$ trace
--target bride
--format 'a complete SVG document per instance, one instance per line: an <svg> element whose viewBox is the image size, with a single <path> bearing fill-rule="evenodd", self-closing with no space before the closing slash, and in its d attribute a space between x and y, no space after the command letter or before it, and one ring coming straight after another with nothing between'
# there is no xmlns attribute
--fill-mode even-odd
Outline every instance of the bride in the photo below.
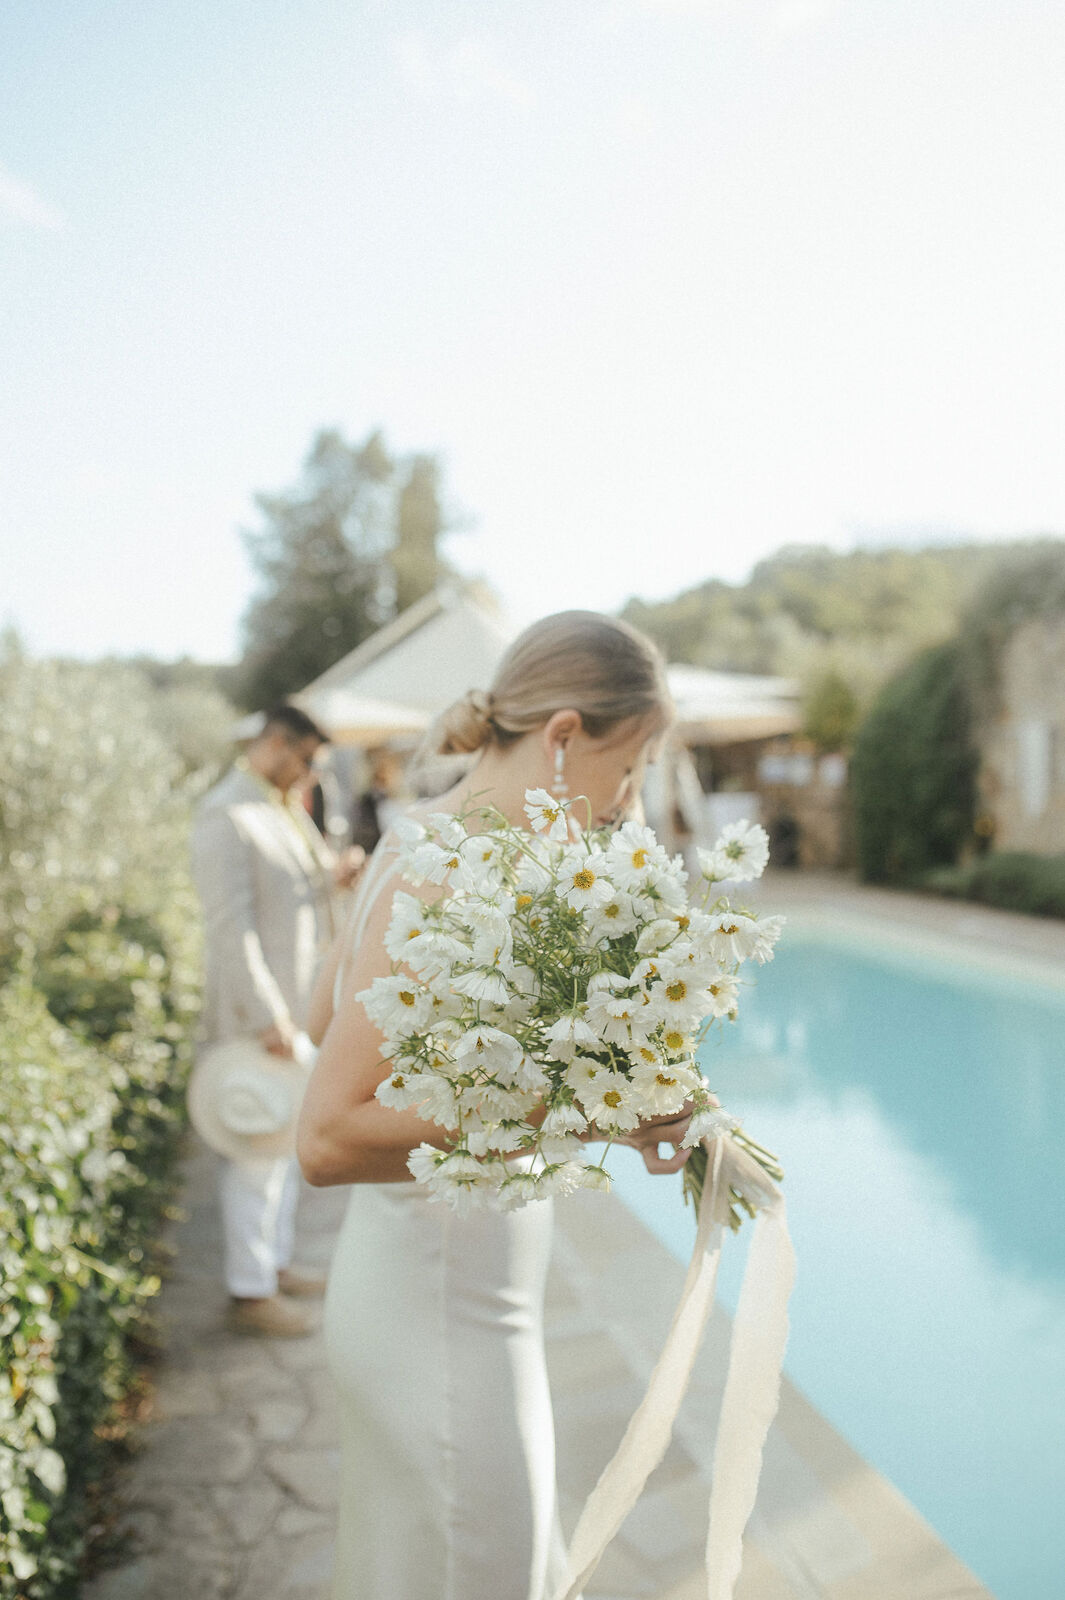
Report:
<svg viewBox="0 0 1065 1600"><path fill-rule="evenodd" d="M373 1092L389 1070L380 1055L381 1038L356 997L392 966L383 942L398 878L396 836L384 835L364 876L349 925L318 985L310 1029L322 1047L304 1099L297 1146L302 1169L312 1185L351 1184L351 1199L334 1258L325 1310L325 1340L339 1395L342 1457L334 1600L543 1600L563 1572L564 1553L557 1521L553 1428L542 1335L542 1299L550 1244L551 1200L514 1211L457 1215L410 1180L407 1154L421 1142L447 1142L439 1126L379 1104ZM510 647L489 694L472 693L445 713L437 727L439 753L479 753L471 770L450 792L410 814L490 804L523 827L525 790L538 787L576 798L596 826L618 822L638 798L646 760L662 737L672 712L660 654L650 640L621 621L576 610L534 624ZM677 1147L689 1120L684 1116L644 1123L624 1141L639 1149L649 1172L675 1173L691 1153ZM417 892L426 897L444 892L428 884Z"/></svg>

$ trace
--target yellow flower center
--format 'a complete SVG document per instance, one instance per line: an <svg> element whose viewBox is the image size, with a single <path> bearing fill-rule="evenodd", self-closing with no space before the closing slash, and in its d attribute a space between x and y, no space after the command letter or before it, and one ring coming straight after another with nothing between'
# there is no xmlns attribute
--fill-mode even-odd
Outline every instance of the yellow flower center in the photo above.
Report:
<svg viewBox="0 0 1065 1600"><path fill-rule="evenodd" d="M482 852L482 861L489 861L492 857L492 852L490 847Z"/></svg>
<svg viewBox="0 0 1065 1600"><path fill-rule="evenodd" d="M721 985L713 983L709 985L709 993L716 998L721 991Z"/></svg>
<svg viewBox="0 0 1065 1600"><path fill-rule="evenodd" d="M615 1090L608 1090L603 1097L603 1102L614 1110L622 1104L622 1098L619 1092Z"/></svg>
<svg viewBox="0 0 1065 1600"><path fill-rule="evenodd" d="M735 935L739 930L737 923L721 927L720 931L724 934L729 935Z"/></svg>
<svg viewBox="0 0 1065 1600"><path fill-rule="evenodd" d="M677 980L667 986L666 990L667 998L671 1001L677 1002L684 999L687 993L687 987L683 980Z"/></svg>
<svg viewBox="0 0 1065 1600"><path fill-rule="evenodd" d="M670 1031L665 1036L665 1043L670 1050L678 1050L682 1048L685 1042L684 1035L676 1031Z"/></svg>
<svg viewBox="0 0 1065 1600"><path fill-rule="evenodd" d="M414 928L407 934L408 941L415 939L420 935L420 929Z"/></svg>
<svg viewBox="0 0 1065 1600"><path fill-rule="evenodd" d="M517 896L516 905L518 910L523 910L532 904L532 896L526 893L522 893Z"/></svg>
<svg viewBox="0 0 1065 1600"><path fill-rule="evenodd" d="M402 1089L405 1085L405 1079L400 1075L396 1075L391 1081L391 1086L397 1089Z"/></svg>
<svg viewBox="0 0 1065 1600"><path fill-rule="evenodd" d="M647 860L647 850L644 848L640 848L632 853L631 861L634 868L638 870L645 868Z"/></svg>
<svg viewBox="0 0 1065 1600"><path fill-rule="evenodd" d="M675 1087L677 1080L660 1072L656 1076L656 1082L664 1087Z"/></svg>
<svg viewBox="0 0 1065 1600"><path fill-rule="evenodd" d="M459 858L454 854L447 862L446 864L449 869L453 869L457 867L459 863Z"/></svg>
<svg viewBox="0 0 1065 1600"><path fill-rule="evenodd" d="M647 1047L641 1047L639 1052L643 1060L652 1065L656 1059L655 1053Z"/></svg>
<svg viewBox="0 0 1065 1600"><path fill-rule="evenodd" d="M415 995L409 991L405 990L399 992L398 999L407 1007L413 1007L415 1004Z"/></svg>
<svg viewBox="0 0 1065 1600"><path fill-rule="evenodd" d="M690 925L690 918L686 915L682 914L676 918L677 924L681 931L686 931Z"/></svg>
<svg viewBox="0 0 1065 1600"><path fill-rule="evenodd" d="M596 878L594 872L587 868L583 868L574 875L573 882L573 886L583 891L588 890L594 885Z"/></svg>
<svg viewBox="0 0 1065 1600"><path fill-rule="evenodd" d="M616 903L612 903L604 909L604 916L608 919L616 919L620 913L620 908Z"/></svg>
<svg viewBox="0 0 1065 1600"><path fill-rule="evenodd" d="M542 818L546 820L549 824L554 824L559 818L561 813L559 808L546 806L542 808Z"/></svg>

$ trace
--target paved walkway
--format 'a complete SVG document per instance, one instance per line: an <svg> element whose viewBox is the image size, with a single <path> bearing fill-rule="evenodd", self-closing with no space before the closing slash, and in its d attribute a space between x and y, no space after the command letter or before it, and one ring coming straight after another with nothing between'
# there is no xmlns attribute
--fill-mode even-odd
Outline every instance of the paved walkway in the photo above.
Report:
<svg viewBox="0 0 1065 1600"><path fill-rule="evenodd" d="M334 1404L320 1336L292 1341L245 1338L224 1331L213 1157L193 1138L186 1169L185 1218L175 1231L175 1267L159 1303L167 1351L157 1379L154 1413L120 1491L129 1539L127 1559L84 1587L85 1600L327 1600L338 1458ZM771 1436L736 1600L991 1600L987 1593L901 1496L849 1446L787 1381ZM567 1529L621 1436L661 1346L684 1273L615 1197L581 1194L556 1207L558 1230L548 1298L548 1353L555 1403L562 1519ZM589 1600L702 1600L701 1557L705 1536L710 1454L730 1326L721 1310L714 1313L670 1450L586 1592ZM766 899L794 914L858 917L941 940L954 937L1049 968L1065 948L1065 927L972 908L850 888L836 880L804 878L772 883ZM326 1264L344 1203L343 1191L307 1191L301 1209L301 1260ZM950 917L966 926L943 929Z"/></svg>

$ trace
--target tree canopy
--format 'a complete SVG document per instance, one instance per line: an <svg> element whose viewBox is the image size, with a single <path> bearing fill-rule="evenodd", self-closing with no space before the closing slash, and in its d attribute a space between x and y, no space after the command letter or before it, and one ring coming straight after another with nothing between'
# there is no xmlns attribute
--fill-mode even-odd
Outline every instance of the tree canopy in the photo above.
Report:
<svg viewBox="0 0 1065 1600"><path fill-rule="evenodd" d="M244 619L245 647L235 690L242 704L259 709L298 690L396 614L435 586L441 570L437 546L444 529L437 462L430 456L394 457L377 431L360 444L348 443L337 430L323 430L315 437L296 485L276 493L255 496L262 525L244 536L263 583Z"/></svg>

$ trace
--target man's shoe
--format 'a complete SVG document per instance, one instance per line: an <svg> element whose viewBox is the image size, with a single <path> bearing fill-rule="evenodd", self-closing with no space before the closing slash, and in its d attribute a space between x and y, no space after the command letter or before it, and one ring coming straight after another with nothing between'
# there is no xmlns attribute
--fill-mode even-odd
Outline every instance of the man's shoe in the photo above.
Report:
<svg viewBox="0 0 1065 1600"><path fill-rule="evenodd" d="M295 1298L321 1297L325 1292L327 1284L326 1274L300 1269L284 1268L278 1271L278 1281L279 1291L284 1295Z"/></svg>
<svg viewBox="0 0 1065 1600"><path fill-rule="evenodd" d="M233 1298L230 1303L227 1321L231 1331L241 1333L283 1337L297 1337L309 1335L314 1329L314 1322L307 1312L279 1295L270 1298L254 1299Z"/></svg>

